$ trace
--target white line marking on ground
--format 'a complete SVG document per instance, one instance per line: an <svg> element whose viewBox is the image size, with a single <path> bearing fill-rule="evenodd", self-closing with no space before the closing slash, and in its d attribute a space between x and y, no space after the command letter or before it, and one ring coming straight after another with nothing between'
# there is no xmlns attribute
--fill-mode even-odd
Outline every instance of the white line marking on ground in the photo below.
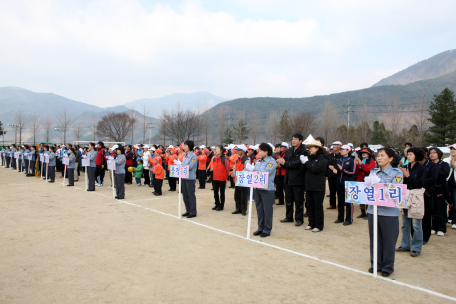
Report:
<svg viewBox="0 0 456 304"><path fill-rule="evenodd" d="M248 241L273 248L307 258L354 272L365 275L373 277L373 274L332 262L302 253L291 250L274 245L247 238L230 232L215 228L210 226L186 219L182 219L183 220L189 223L191 223L216 231L239 238ZM405 283L399 281L381 277L376 278L398 285L403 286L420 291L456 302L456 298L440 293L434 291L409 284ZM170 214L153 209L141 206L127 201L121 200L115 200L115 202L129 205L147 210L174 218L179 219L181 218ZM113 197L90 191L89 194L96 194L108 198L112 199ZM156 198L158 199L171 198L171 197ZM71 187L79 190L83 190L76 187Z"/></svg>

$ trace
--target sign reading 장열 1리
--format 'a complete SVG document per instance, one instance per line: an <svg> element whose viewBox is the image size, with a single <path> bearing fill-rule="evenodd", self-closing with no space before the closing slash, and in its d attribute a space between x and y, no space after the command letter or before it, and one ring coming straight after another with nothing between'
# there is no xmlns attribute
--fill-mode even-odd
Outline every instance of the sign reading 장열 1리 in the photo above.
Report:
<svg viewBox="0 0 456 304"><path fill-rule="evenodd" d="M374 185L362 182L355 182L345 181L345 202L348 203L364 204L400 208L407 208L407 204L406 200L407 196L407 185L403 184L381 183Z"/></svg>
<svg viewBox="0 0 456 304"><path fill-rule="evenodd" d="M236 174L236 181L235 186L245 187L258 188L267 188L268 186L268 172L255 172L241 171L237 171Z"/></svg>

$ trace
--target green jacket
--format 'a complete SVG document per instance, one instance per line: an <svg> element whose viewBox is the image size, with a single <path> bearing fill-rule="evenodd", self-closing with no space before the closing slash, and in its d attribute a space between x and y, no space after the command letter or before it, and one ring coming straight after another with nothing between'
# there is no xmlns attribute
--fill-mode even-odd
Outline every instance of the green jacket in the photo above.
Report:
<svg viewBox="0 0 456 304"><path fill-rule="evenodd" d="M141 178L143 173L143 164L139 163L141 164L138 164L134 171L133 176L136 178Z"/></svg>

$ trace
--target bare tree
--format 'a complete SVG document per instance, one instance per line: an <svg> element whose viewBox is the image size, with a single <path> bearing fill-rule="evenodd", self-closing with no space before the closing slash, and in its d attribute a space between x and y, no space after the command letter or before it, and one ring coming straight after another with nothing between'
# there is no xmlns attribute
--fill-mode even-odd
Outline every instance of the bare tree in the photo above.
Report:
<svg viewBox="0 0 456 304"><path fill-rule="evenodd" d="M429 103L427 95L422 90L420 97L416 98L416 105L415 107L417 111L412 113L412 117L411 118L413 123L416 127L416 129L413 129L416 137L416 141L415 144L420 147L423 146L424 137L429 127L429 117L430 119L429 110Z"/></svg>
<svg viewBox="0 0 456 304"><path fill-rule="evenodd" d="M99 121L96 115L96 114L89 118L88 123L89 121L89 126L90 130L93 134L93 140L95 143L96 138L96 134L98 122ZM78 140L79 142L79 137Z"/></svg>
<svg viewBox="0 0 456 304"><path fill-rule="evenodd" d="M43 120L43 128L46 134L46 142L50 142L50 134L52 127L54 123L53 119L49 117L45 117L47 118Z"/></svg>
<svg viewBox="0 0 456 304"><path fill-rule="evenodd" d="M209 124L210 122L209 109L206 109L203 115L202 121L203 119L203 125L205 137L205 145L208 146L208 140Z"/></svg>
<svg viewBox="0 0 456 304"><path fill-rule="evenodd" d="M145 142L146 134L148 130L148 122L149 118L148 118L150 111L146 104L144 103L141 108L141 116L140 121L141 131L143 134L143 138L142 143L144 144Z"/></svg>
<svg viewBox="0 0 456 304"><path fill-rule="evenodd" d="M218 109L217 114L217 128L220 144L222 144L224 139L224 135L226 128L225 129L226 124L225 122L226 108L222 106Z"/></svg>
<svg viewBox="0 0 456 304"><path fill-rule="evenodd" d="M267 122L267 128L268 134L272 143L275 143L277 139L279 136L279 125L280 119L279 115L276 110L271 110L269 116L269 118Z"/></svg>
<svg viewBox="0 0 456 304"><path fill-rule="evenodd" d="M70 115L67 108L64 109L58 112L56 118L59 125L59 127L63 129L63 136L64 134L63 142L66 143L66 134L68 130L69 132L69 128L72 122L71 122L74 117L74 115Z"/></svg>
<svg viewBox="0 0 456 304"><path fill-rule="evenodd" d="M385 138L388 145L391 146L396 146L398 143L401 131L400 124L401 126L401 115L399 112L399 103L398 98L394 97L391 104L388 108L388 113L384 121L384 124L386 128Z"/></svg>
<svg viewBox="0 0 456 304"><path fill-rule="evenodd" d="M85 132L85 126L81 121L77 123L72 125L71 127L71 131L73 135L77 138L77 141L80 141L80 139L83 135ZM94 142L95 140L95 134L94 136Z"/></svg>
<svg viewBox="0 0 456 304"><path fill-rule="evenodd" d="M40 117L35 113L31 115L29 121L29 127L33 135L33 142L34 146L37 140L37 136L40 131L42 127L42 122Z"/></svg>
<svg viewBox="0 0 456 304"><path fill-rule="evenodd" d="M373 134L371 128L370 130L371 120L371 113L369 110L367 103L364 103L364 105L361 110L358 111L358 115L360 122L360 123L356 129L356 135L357 139L361 142L369 142Z"/></svg>
<svg viewBox="0 0 456 304"><path fill-rule="evenodd" d="M118 113L110 112L103 116L98 123L97 130L97 135L101 137L110 141L123 142L125 141L126 137L130 134L132 126L134 125L134 121L128 113Z"/></svg>
<svg viewBox="0 0 456 304"><path fill-rule="evenodd" d="M23 130L27 127L28 122L27 119L27 115L22 111L20 110L15 112L15 124L20 126L18 127L19 135L19 145L21 145L22 141L22 134Z"/></svg>
<svg viewBox="0 0 456 304"><path fill-rule="evenodd" d="M331 143L335 141L336 140L337 128L337 124L339 120L338 113L334 105L330 102L326 102L325 105L324 110L321 116L320 117L320 124L323 135L326 142Z"/></svg>
<svg viewBox="0 0 456 304"><path fill-rule="evenodd" d="M160 124L162 130L172 141L178 144L192 137L198 133L200 123L197 111L185 110L181 109L179 104L170 111L162 111L161 117L161 121L165 121Z"/></svg>
<svg viewBox="0 0 456 304"><path fill-rule="evenodd" d="M292 112L290 116L290 122L289 126L291 127L290 133L294 133L297 132L303 134L304 137L306 137L310 134L316 132L318 127L317 121L317 117L311 112L296 113Z"/></svg>
<svg viewBox="0 0 456 304"><path fill-rule="evenodd" d="M251 124L251 133L253 141L254 146L255 145L260 134L261 127L260 124L260 119L258 114L259 113L255 111L252 115L250 120Z"/></svg>

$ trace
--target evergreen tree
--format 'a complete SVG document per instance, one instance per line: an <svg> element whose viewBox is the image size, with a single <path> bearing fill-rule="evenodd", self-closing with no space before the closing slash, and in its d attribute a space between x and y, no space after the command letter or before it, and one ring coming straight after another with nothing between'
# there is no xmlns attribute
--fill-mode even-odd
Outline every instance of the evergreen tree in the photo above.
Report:
<svg viewBox="0 0 456 304"><path fill-rule="evenodd" d="M386 129L382 121L381 125L378 120L373 123L373 129L372 136L371 140L372 144L377 145L381 144L382 146L385 142L385 135Z"/></svg>
<svg viewBox="0 0 456 304"><path fill-rule="evenodd" d="M429 129L429 133L425 135L425 141L438 145L452 144L455 142L456 134L455 122L456 116L456 102L454 92L446 88L438 95L435 95L429 107L429 114L432 117L428 120L434 124Z"/></svg>
<svg viewBox="0 0 456 304"><path fill-rule="evenodd" d="M279 123L279 128L280 138L283 142L287 142L291 140L292 134L292 132L290 126L290 117L287 110L284 110L281 119Z"/></svg>
<svg viewBox="0 0 456 304"><path fill-rule="evenodd" d="M247 124L242 117L236 127L235 125L233 128L234 130L234 137L241 143L248 139L248 134L249 134L251 129L249 128L247 128Z"/></svg>
<svg viewBox="0 0 456 304"><path fill-rule="evenodd" d="M224 143L229 144L235 143L234 142L234 141L231 129L229 128L227 128L224 133Z"/></svg>
<svg viewBox="0 0 456 304"><path fill-rule="evenodd" d="M0 136L2 136L2 135L7 133L5 132L4 131L3 124L0 120Z"/></svg>

